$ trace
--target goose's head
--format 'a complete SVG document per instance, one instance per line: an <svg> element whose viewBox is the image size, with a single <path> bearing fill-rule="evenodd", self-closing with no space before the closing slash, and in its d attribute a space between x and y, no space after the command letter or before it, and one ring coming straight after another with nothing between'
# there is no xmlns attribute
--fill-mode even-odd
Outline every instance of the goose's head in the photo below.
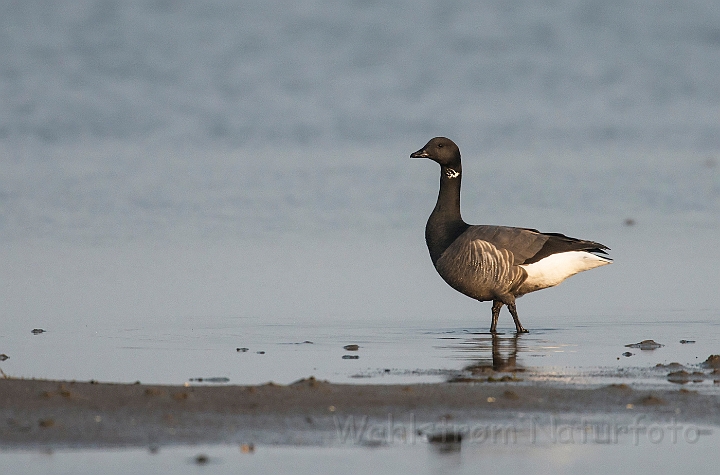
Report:
<svg viewBox="0 0 720 475"><path fill-rule="evenodd" d="M442 166L459 169L461 160L459 148L453 141L445 137L435 137L428 142L423 148L411 154L410 158L428 158L438 163Z"/></svg>

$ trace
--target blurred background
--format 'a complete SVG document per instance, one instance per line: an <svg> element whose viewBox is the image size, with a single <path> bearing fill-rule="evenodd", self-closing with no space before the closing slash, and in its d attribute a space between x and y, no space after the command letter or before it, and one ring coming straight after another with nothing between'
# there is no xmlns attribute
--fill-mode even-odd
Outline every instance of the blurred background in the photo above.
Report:
<svg viewBox="0 0 720 475"><path fill-rule="evenodd" d="M423 227L437 196L437 165L407 159L432 136L445 135L458 142L464 158L463 211L467 222L531 227L596 240L613 248L616 263L519 302L520 316L529 328L575 319L710 318L719 315L717 236L720 225L720 4L713 0L651 1L634 0L554 1L358 0L354 1L108 0L32 1L0 2L0 320L0 351L10 355L4 371L26 376L98 377L115 363L100 350L133 348L191 350L240 346L248 325L289 323L288 338L314 339L293 330L295 324L421 322L486 327L490 309L455 293L436 277L424 246ZM56 356L99 334L97 346L67 361ZM47 336L30 335L32 328L46 329ZM90 350L97 362L81 362ZM119 369L114 378L135 378Z"/></svg>

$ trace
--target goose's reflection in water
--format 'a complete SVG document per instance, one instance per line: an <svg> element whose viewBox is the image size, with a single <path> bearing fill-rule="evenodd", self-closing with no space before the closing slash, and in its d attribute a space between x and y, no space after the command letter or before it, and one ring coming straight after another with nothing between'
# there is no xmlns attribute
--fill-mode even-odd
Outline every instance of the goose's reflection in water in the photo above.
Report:
<svg viewBox="0 0 720 475"><path fill-rule="evenodd" d="M518 353L527 349L523 342L521 334L506 335L489 334L474 334L452 348L462 354L463 359L470 359L472 363L463 367L462 374L453 377L448 381L453 382L492 381L508 381L517 380L515 373L524 372L525 368L518 363Z"/></svg>

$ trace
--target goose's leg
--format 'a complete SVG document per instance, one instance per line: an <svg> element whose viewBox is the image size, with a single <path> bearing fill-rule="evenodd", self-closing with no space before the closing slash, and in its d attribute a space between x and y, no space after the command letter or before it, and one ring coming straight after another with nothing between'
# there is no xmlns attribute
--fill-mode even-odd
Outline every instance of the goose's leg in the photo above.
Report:
<svg viewBox="0 0 720 475"><path fill-rule="evenodd" d="M529 331L523 327L519 319L516 308L515 302L513 297L513 301L511 303L507 303L508 308L514 320L516 328L516 333L529 333Z"/></svg>
<svg viewBox="0 0 720 475"><path fill-rule="evenodd" d="M502 301L498 300L493 300L492 313L492 318L490 332L494 334L496 333L496 329L500 311L503 305L504 305Z"/></svg>

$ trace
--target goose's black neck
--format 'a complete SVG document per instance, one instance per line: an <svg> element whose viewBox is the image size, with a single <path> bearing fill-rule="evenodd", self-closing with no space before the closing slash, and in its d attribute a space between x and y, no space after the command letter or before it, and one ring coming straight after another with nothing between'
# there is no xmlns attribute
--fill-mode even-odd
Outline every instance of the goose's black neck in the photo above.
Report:
<svg viewBox="0 0 720 475"><path fill-rule="evenodd" d="M462 220L460 209L460 193L462 173L461 165L451 167L441 166L440 187L437 202L428 220L426 227L426 242L434 265L442 254L452 243L458 237L470 226Z"/></svg>

